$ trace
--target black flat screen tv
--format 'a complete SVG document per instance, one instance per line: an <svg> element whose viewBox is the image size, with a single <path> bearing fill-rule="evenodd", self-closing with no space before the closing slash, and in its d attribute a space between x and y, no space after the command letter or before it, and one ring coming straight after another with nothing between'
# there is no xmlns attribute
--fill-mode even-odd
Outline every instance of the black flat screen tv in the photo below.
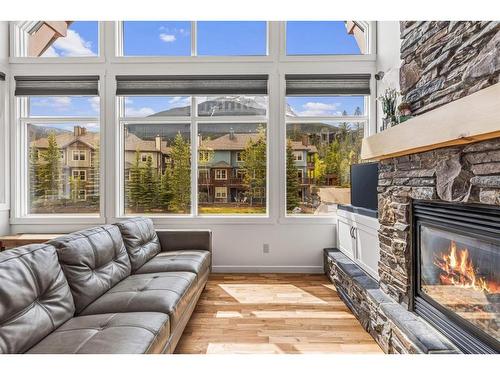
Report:
<svg viewBox="0 0 500 375"><path fill-rule="evenodd" d="M375 163L364 163L351 165L351 206L373 210L377 210L378 208L377 190L378 180L378 163L374 162Z"/></svg>

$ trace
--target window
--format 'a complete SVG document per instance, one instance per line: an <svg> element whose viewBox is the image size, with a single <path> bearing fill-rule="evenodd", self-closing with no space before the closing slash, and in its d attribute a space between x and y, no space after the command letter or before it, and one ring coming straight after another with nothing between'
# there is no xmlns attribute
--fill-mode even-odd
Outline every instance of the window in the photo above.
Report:
<svg viewBox="0 0 500 375"><path fill-rule="evenodd" d="M72 150L72 160L75 161L85 161L86 157L86 153L85 150Z"/></svg>
<svg viewBox="0 0 500 375"><path fill-rule="evenodd" d="M200 215L261 215L266 214L267 168L267 131L265 123L246 122L238 123L210 123L202 122L198 124L199 146L212 150L209 162L197 168L212 168L215 184L223 182L227 185L227 196L224 205L219 204L217 190L210 181L198 181L198 195L203 198L198 201L198 211Z"/></svg>
<svg viewBox="0 0 500 375"><path fill-rule="evenodd" d="M288 21L286 24L286 55L357 55L367 53L367 35L368 23L359 21Z"/></svg>
<svg viewBox="0 0 500 375"><path fill-rule="evenodd" d="M226 169L216 169L215 172L215 179L218 180L227 180L227 173Z"/></svg>
<svg viewBox="0 0 500 375"><path fill-rule="evenodd" d="M99 25L97 21L25 21L16 23L16 56L21 57L36 57L47 58L70 57L95 57L99 55Z"/></svg>
<svg viewBox="0 0 500 375"><path fill-rule="evenodd" d="M27 150L20 155L22 169L26 171L27 179L15 182L19 185L19 195L15 197L20 201L21 211L15 214L21 216L36 214L83 215L89 214L95 215L100 213L100 142L98 76L26 76L15 76L16 102L19 114L19 138L25 142L21 149ZM80 92L86 95L68 95L72 92L76 94ZM45 91L51 95L44 96ZM85 195L81 194L85 189Z"/></svg>
<svg viewBox="0 0 500 375"><path fill-rule="evenodd" d="M212 215L266 215L267 208L267 76L263 75L216 76L213 80L210 76L157 76L151 77L117 76L117 91L121 125L123 129L124 149L123 167L130 177L128 181L124 180L124 214L152 214L156 215L189 214L193 216ZM207 94L222 92L235 92L232 94L183 96L185 102L174 110L164 108L174 95L149 95L147 90L153 90L155 94L200 92ZM153 108L156 103L162 103L146 116L139 117L129 116L131 103L137 103L142 100L141 107ZM156 155L169 155L171 163L157 163L165 157L153 157L149 167L142 162L139 155L135 156L139 149ZM191 179L191 153L197 156L193 162L197 164L197 178ZM144 200L143 188L149 185L149 181L161 181L152 185L151 192ZM224 198L216 194L216 187L227 187ZM236 169L244 168L247 173L236 178ZM134 90L140 91L139 95L133 95ZM251 91L251 96L242 91Z"/></svg>
<svg viewBox="0 0 500 375"><path fill-rule="evenodd" d="M28 152L26 158L29 177L27 189L28 199L27 214L94 214L99 213L99 146L100 140L98 123L80 123L76 125L72 122L46 123L32 120L28 117L21 120L27 135ZM73 150L72 162L61 158L61 153L72 143L77 143L82 147L87 147L88 151L78 150ZM86 170L72 170L71 173L67 172L76 159L80 163L85 163ZM92 162L85 159L85 152L89 152L92 156ZM83 129L85 133L84 137L76 135ZM85 189L85 195L80 193ZM85 186L81 185L85 182Z"/></svg>
<svg viewBox="0 0 500 375"><path fill-rule="evenodd" d="M81 201L85 201L86 199L86 190L80 190L78 191L78 195L77 199Z"/></svg>
<svg viewBox="0 0 500 375"><path fill-rule="evenodd" d="M261 56L267 54L267 26L266 22L260 21L199 21L197 24L197 54L200 56Z"/></svg>
<svg viewBox="0 0 500 375"><path fill-rule="evenodd" d="M302 161L303 159L303 151L293 151L293 157L294 161Z"/></svg>
<svg viewBox="0 0 500 375"><path fill-rule="evenodd" d="M123 31L123 56L191 56L191 22L187 21L164 21L160 22L148 21L125 21L122 23Z"/></svg>
<svg viewBox="0 0 500 375"><path fill-rule="evenodd" d="M190 123L182 123L149 121L145 119L137 122L129 122L125 117L121 121L124 131L123 147L124 175L129 175L129 179L124 181L124 210L126 214L175 215L184 215L191 213L191 156ZM170 163L159 163L157 162L168 155Z"/></svg>
<svg viewBox="0 0 500 375"><path fill-rule="evenodd" d="M218 199L226 199L227 197L227 187L215 187L215 198Z"/></svg>
<svg viewBox="0 0 500 375"><path fill-rule="evenodd" d="M86 170L73 170L72 172L72 176L74 180L85 181L86 181Z"/></svg>
<svg viewBox="0 0 500 375"><path fill-rule="evenodd" d="M201 150L203 151L199 151L199 163L204 164L209 162L210 158L210 151L206 150Z"/></svg>
<svg viewBox="0 0 500 375"><path fill-rule="evenodd" d="M200 21L196 22L182 21L124 21L122 25L122 56L172 56L251 56L262 56L267 54L267 23L262 21ZM193 40L197 40L195 44L191 44ZM193 31L196 35L192 35Z"/></svg>
<svg viewBox="0 0 500 375"><path fill-rule="evenodd" d="M286 75L286 82L286 165L286 207L288 215L327 215L332 213L338 204L350 204L350 164L360 163L361 144L368 119L366 113L368 97L370 90L369 76L357 74L345 75Z"/></svg>
<svg viewBox="0 0 500 375"><path fill-rule="evenodd" d="M178 116L190 116L191 112L191 98L187 96L128 96L123 98L124 111L126 117L135 117L139 118L150 117L152 118Z"/></svg>
<svg viewBox="0 0 500 375"><path fill-rule="evenodd" d="M267 112L268 100L267 96L255 96L233 95L235 96L201 97L197 97L197 104L198 116L202 117L231 116L266 116Z"/></svg>

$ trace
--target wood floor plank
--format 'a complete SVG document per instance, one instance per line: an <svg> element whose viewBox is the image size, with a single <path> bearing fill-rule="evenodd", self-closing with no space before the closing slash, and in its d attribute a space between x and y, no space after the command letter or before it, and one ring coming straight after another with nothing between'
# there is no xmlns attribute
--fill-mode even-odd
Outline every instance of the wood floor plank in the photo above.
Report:
<svg viewBox="0 0 500 375"><path fill-rule="evenodd" d="M324 275L284 274L212 274L193 314L176 348L176 353L207 354L279 353L283 354L316 353L383 353L373 339L362 327L339 297L334 287Z"/></svg>

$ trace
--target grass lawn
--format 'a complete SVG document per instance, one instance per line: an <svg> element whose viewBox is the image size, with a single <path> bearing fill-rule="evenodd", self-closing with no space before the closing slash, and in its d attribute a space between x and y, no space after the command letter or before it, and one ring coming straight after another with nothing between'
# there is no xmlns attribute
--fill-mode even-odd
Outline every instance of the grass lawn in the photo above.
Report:
<svg viewBox="0 0 500 375"><path fill-rule="evenodd" d="M209 214L213 215L220 214L266 214L266 207L254 207L244 206L240 207L234 206L200 206L198 210L199 214Z"/></svg>

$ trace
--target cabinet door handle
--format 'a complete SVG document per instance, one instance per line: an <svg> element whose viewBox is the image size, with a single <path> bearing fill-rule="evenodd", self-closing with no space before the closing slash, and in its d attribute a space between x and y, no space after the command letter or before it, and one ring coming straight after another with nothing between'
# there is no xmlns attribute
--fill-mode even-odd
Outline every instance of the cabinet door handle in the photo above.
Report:
<svg viewBox="0 0 500 375"><path fill-rule="evenodd" d="M353 239L356 239L356 229L357 228L353 227L352 235Z"/></svg>
<svg viewBox="0 0 500 375"><path fill-rule="evenodd" d="M354 238L353 235L353 231L354 227L351 226L350 231L350 237L353 238Z"/></svg>

